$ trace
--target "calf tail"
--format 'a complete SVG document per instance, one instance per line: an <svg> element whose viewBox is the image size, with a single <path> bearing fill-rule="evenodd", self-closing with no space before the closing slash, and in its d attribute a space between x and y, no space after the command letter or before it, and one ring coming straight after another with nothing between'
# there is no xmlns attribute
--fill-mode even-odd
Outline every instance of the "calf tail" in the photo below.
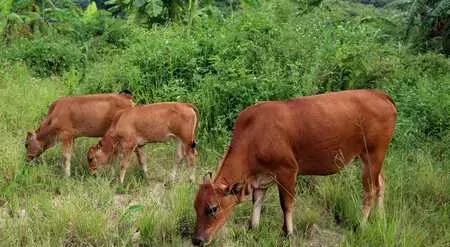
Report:
<svg viewBox="0 0 450 247"><path fill-rule="evenodd" d="M191 104L187 104L194 110L195 114L195 120L194 118L195 123L193 127L192 134L192 140L191 145L190 145L192 149L195 149L197 145L197 142L195 140L196 132L198 128L199 124L199 120L200 116L198 108L195 105Z"/></svg>

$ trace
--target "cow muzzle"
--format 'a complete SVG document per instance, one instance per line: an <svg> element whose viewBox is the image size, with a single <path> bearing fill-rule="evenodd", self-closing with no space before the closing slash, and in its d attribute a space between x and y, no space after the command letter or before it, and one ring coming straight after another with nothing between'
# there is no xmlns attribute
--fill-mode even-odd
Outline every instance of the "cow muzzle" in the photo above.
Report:
<svg viewBox="0 0 450 247"><path fill-rule="evenodd" d="M207 245L212 241L209 239L204 237L197 234L192 238L192 244L196 246L203 246Z"/></svg>
<svg viewBox="0 0 450 247"><path fill-rule="evenodd" d="M35 160L35 157L32 155L27 155L26 157L26 161L29 162L31 162Z"/></svg>
<svg viewBox="0 0 450 247"><path fill-rule="evenodd" d="M40 155L26 155L26 160L30 165L34 165L42 163L42 159L38 156Z"/></svg>
<svg viewBox="0 0 450 247"><path fill-rule="evenodd" d="M91 169L89 168L88 170L90 175L95 176L97 176L97 170L95 169Z"/></svg>
<svg viewBox="0 0 450 247"><path fill-rule="evenodd" d="M193 237L195 238L192 238L192 244L196 246L202 246L206 243L205 242L202 238L197 237Z"/></svg>

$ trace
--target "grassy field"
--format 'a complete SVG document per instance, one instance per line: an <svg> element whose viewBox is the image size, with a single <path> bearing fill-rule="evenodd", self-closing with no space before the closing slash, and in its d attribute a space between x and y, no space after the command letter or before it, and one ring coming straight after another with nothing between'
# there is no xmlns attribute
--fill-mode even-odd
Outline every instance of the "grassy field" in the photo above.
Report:
<svg viewBox="0 0 450 247"><path fill-rule="evenodd" d="M92 177L87 173L85 153L89 145L95 143L94 139L81 138L77 141L72 164L72 177L64 179L61 167L62 159L59 147L53 148L43 155L43 163L31 166L25 162L23 141L27 130L33 130L52 100L67 93L67 86L60 78L38 79L31 77L25 65L16 64L3 67L0 81L1 129L2 140L0 159L1 187L0 246L119 246L140 243L152 246L189 246L194 224L193 200L198 184L189 182L188 176L189 172L185 166L176 181L171 181L169 176L175 156L175 143L152 145L145 148L150 156L150 180L146 182L136 164L127 175L123 186L117 185L117 172L107 170L98 177ZM362 189L360 182L360 163L356 162L339 175L320 177L313 181L306 177L299 178L294 220L295 236L290 239L284 239L281 234L282 215L275 188L270 190L263 208L262 224L258 230L247 231L247 222L251 212L251 203L247 202L238 207L233 218L220 233L213 246L450 246L450 177L448 147L438 142L425 142L413 148L398 144L392 145L385 163L385 170L387 178L386 199L386 218L372 217L366 228L354 231L359 222ZM197 170L197 180L208 171L214 171L222 150L208 149L206 144L200 147L200 160Z"/></svg>
<svg viewBox="0 0 450 247"><path fill-rule="evenodd" d="M261 100L282 99L350 88L380 88L390 93L396 102L399 114L396 130L384 167L386 177L385 218L373 215L364 229L360 228L362 193L360 164L357 160L340 174L326 177L299 177L294 215L294 236L288 239L282 236L282 214L276 189L270 189L264 203L260 227L254 230L247 230L251 209L250 201L239 205L233 217L218 234L210 246L419 246L450 247L450 59L440 53L415 51L399 34L406 22L402 13L394 10L382 10L341 1L325 1L319 6L306 5L301 1L280 0L249 7L223 16L212 10L207 17L201 15L188 25L175 24L146 28L101 14L82 13L81 20L67 19L67 25L57 31L27 39L18 39L10 44L0 42L0 246L189 246L195 223L194 197L203 175L215 169L230 139L230 133L236 114L245 107ZM43 154L41 163L33 165L26 163L24 143L26 132L35 130L51 102L60 96L100 92L118 91L123 88L131 88L138 103L175 100L193 102L199 107L202 117L198 136L200 153L195 182L189 181L190 170L184 165L176 181L169 178L175 159L175 143L148 145L145 150L149 156L149 180L145 180L136 164L127 173L123 186L117 183L117 163L94 178L87 173L86 151L97 139L81 138L76 141L72 164L72 177L63 177L61 147L57 146Z"/></svg>

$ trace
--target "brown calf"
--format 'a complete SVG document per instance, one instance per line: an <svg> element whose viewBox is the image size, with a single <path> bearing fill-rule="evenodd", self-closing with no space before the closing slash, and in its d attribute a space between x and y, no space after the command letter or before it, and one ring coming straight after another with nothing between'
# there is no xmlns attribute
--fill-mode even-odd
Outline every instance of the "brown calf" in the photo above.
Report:
<svg viewBox="0 0 450 247"><path fill-rule="evenodd" d="M112 161L113 157L119 152L123 155L121 163L120 180L122 184L133 150L138 154L138 160L147 178L147 170L146 157L142 149L143 146L148 143L163 142L171 138L177 139L179 143L177 154L176 166L180 166L182 160L186 156L191 167L195 166L195 157L197 154L195 147L195 136L198 123L198 111L194 105L186 103L173 103L169 102L137 106L123 111L117 114L111 126L105 135L99 143L89 149L88 156L89 168L92 175L96 172L98 166L103 166Z"/></svg>
<svg viewBox="0 0 450 247"><path fill-rule="evenodd" d="M48 111L47 115L41 123L38 129L33 133L28 132L25 145L27 150L27 160L31 161L37 158L47 149L53 146L57 141L61 141L63 145L63 153L65 160L64 164L66 176L70 176L70 161L74 139L78 137L99 137L103 136L109 127L115 114L120 110L133 106L132 96L128 94L93 94L95 95L75 96L63 97L52 103Z"/></svg>
<svg viewBox="0 0 450 247"><path fill-rule="evenodd" d="M394 130L397 114L396 109L390 97L382 92L367 90L350 90L284 101L263 102L252 106L241 112L236 121L231 144L214 179L207 175L197 194L195 201L195 208L197 215L196 231L192 240L193 244L198 245L210 242L212 237L229 217L235 205L243 201L247 195L251 195L253 200L253 213L250 223L250 227L256 227L259 223L262 202L268 187L274 183L278 186L281 207L284 213L283 231L288 234L293 233L292 215L297 175L328 175L337 173L356 157L360 157L363 162L364 205L363 210L363 221L367 220L375 197L381 210L383 205L384 179L382 172L382 165Z"/></svg>

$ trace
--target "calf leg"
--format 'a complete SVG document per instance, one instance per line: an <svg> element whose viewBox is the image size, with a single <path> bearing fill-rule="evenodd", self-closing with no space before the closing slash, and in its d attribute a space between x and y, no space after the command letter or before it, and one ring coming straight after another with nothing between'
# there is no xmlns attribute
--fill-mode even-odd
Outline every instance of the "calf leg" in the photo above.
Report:
<svg viewBox="0 0 450 247"><path fill-rule="evenodd" d="M195 149L195 139L196 123L197 119L191 119L190 125L188 121L181 130L178 137L182 142L183 144L184 154L187 158L188 166L192 168L192 172L190 176L190 180L193 181L195 178L195 157L197 153Z"/></svg>
<svg viewBox="0 0 450 247"><path fill-rule="evenodd" d="M136 156L137 154L138 161L143 171L145 177L147 180L149 176L148 175L147 160L147 156L143 150L143 148L138 146L135 150Z"/></svg>
<svg viewBox="0 0 450 247"><path fill-rule="evenodd" d="M123 155L121 162L120 176L119 179L120 184L123 184L125 174L130 162L131 156L133 152L133 150L132 148L128 148L126 149L122 149Z"/></svg>
<svg viewBox="0 0 450 247"><path fill-rule="evenodd" d="M176 155L176 162L175 167L179 168L180 166L181 168L181 164L186 155L182 141L178 140Z"/></svg>
<svg viewBox="0 0 450 247"><path fill-rule="evenodd" d="M257 228L257 227L259 224L261 211L263 200L264 200L267 189L265 187L264 189L256 188L255 190L254 188L252 195L253 207L253 211L251 220L250 224L250 228Z"/></svg>
<svg viewBox="0 0 450 247"><path fill-rule="evenodd" d="M193 181L195 180L195 159L197 155L197 151L196 151L195 147L192 142L190 143L186 143L186 141L183 145L184 151L184 153L187 158L188 165L191 169L190 180Z"/></svg>
<svg viewBox="0 0 450 247"><path fill-rule="evenodd" d="M196 157L198 154L195 148L195 147L191 146L194 144L190 143L192 144L185 144L186 153L189 167L190 167L191 171L190 179L192 182L195 181L195 161Z"/></svg>
<svg viewBox="0 0 450 247"><path fill-rule="evenodd" d="M70 173L71 159L73 148L73 138L69 137L66 137L62 139L63 147L64 165L64 172L66 177L70 177Z"/></svg>
<svg viewBox="0 0 450 247"><path fill-rule="evenodd" d="M176 177L177 171L181 166L181 164L185 156L183 141L177 139L177 144L176 157L176 161L171 173L171 177L173 181Z"/></svg>
<svg viewBox="0 0 450 247"><path fill-rule="evenodd" d="M187 157L188 161L188 163L189 167L194 168L195 166L195 161L196 157L198 154L194 146L193 148L192 145L194 144L190 143L188 144L184 144L185 153Z"/></svg>

